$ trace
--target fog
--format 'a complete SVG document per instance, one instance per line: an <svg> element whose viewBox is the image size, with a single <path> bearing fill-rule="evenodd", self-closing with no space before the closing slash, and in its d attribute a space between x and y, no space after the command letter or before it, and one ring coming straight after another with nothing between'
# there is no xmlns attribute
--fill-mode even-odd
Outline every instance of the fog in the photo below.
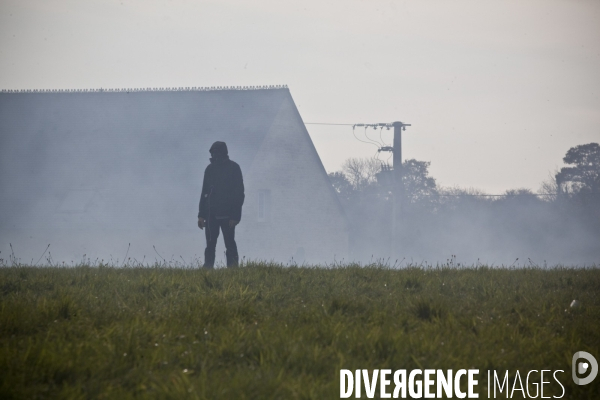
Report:
<svg viewBox="0 0 600 400"><path fill-rule="evenodd" d="M0 203L0 258L8 259L12 251L23 262L36 262L50 243L42 262L50 255L54 263L75 263L88 259L121 264L126 255L133 262L177 261L190 263L203 253L203 234L196 225L203 170L209 162L209 145L216 140L237 143L231 149L231 157L247 171L276 108L270 105L282 101L278 91L237 91L233 98L230 91L169 91L135 92L125 90L121 92L55 93L1 93L0 98L0 185L2 192Z"/></svg>
<svg viewBox="0 0 600 400"><path fill-rule="evenodd" d="M439 187L428 171L430 163L407 159L403 164L405 194L399 215L399 231L395 240L392 235L393 197L392 176L393 170L383 168L380 160L373 158L347 160L342 170L330 175L348 214L352 216L350 221L351 257L364 262L383 262L393 265L470 265L546 267L556 265L598 265L600 261L600 205L598 188L600 181L600 153L597 143L594 148L594 159L590 157L587 171L592 187L562 184L559 192L553 173L545 182L541 182L537 194L526 188L508 190L504 193L490 195L474 188Z"/></svg>
<svg viewBox="0 0 600 400"><path fill-rule="evenodd" d="M350 170L328 177L287 88L221 88L173 90L138 90L58 92L0 93L0 257L6 265L16 260L31 264L73 265L83 262L123 265L156 264L198 266L203 262L204 234L196 225L203 171L209 161L208 147L217 139L227 142L231 159L239 163L245 176L246 200L237 236L241 260L272 260L290 265L382 262L392 266L449 264L454 265L588 265L600 262L600 215L597 196L555 195L540 197L523 190L496 197L473 196L474 190L439 188L427 173L428 165L416 161L405 166L406 197L399 218L400 234L393 240L390 178L377 161L368 161L369 169L353 177ZM217 264L224 262L222 238L217 248ZM269 195L268 207L258 204L259 192Z"/></svg>

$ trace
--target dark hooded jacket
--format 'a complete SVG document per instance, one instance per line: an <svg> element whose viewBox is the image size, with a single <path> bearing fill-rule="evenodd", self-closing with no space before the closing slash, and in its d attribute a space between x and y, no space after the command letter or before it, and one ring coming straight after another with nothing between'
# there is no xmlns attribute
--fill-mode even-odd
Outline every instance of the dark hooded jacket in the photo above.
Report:
<svg viewBox="0 0 600 400"><path fill-rule="evenodd" d="M211 147L210 151L212 156L210 162L205 171L203 184L199 207L199 213L197 217L207 219L211 216L227 218L237 221L241 221L242 207L245 197L243 179L241 169L237 163L229 159L227 148L225 142L215 142Z"/></svg>

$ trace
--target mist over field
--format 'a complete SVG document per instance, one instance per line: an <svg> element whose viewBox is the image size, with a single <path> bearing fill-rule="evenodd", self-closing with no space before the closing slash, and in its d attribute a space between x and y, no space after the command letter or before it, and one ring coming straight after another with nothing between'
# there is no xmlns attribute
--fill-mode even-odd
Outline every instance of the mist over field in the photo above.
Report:
<svg viewBox="0 0 600 400"><path fill-rule="evenodd" d="M327 175L286 89L263 90L193 91L122 93L2 93L0 112L0 256L4 263L52 264L107 263L117 266L162 263L190 266L202 265L205 238L195 224L202 177L209 158L208 148L214 140L224 140L229 144L231 158L240 164L246 180L246 201L237 234L241 260L255 259L280 262L288 265L377 262L392 266L449 264L454 265L511 265L515 266L590 265L600 263L600 151L595 143L576 148L564 169L540 183L539 194L521 187L491 198L476 189L438 187L430 173L428 161L406 160L403 166L404 197L398 221L399 231L394 240L392 227L393 167L374 159L348 159L342 170ZM224 261L221 238L217 250L217 263Z"/></svg>
<svg viewBox="0 0 600 400"><path fill-rule="evenodd" d="M44 262L49 253L54 263L77 263L85 259L121 264L126 255L133 262L153 262L174 259L191 264L203 251L204 234L196 224L203 173L210 156L208 149L214 140L232 141L234 133L252 139L256 132L264 134L268 127L261 121L268 117L268 112L258 113L256 107L265 111L272 95L253 92L251 108L247 105L248 94L241 91L233 102L237 112L237 118L227 116L228 92L211 92L207 103L208 92L96 93L1 94L0 112L0 210L0 243L1 257L6 259L11 255L10 242L16 256L23 262L36 262L50 243L50 247L40 262ZM238 145L231 148L231 155L247 173L259 142L237 140Z"/></svg>
<svg viewBox="0 0 600 400"><path fill-rule="evenodd" d="M392 230L392 171L381 168L381 163L374 159L349 159L342 170L330 175L350 218L352 249L353 258L366 262L383 258L391 263L426 265L441 263L458 266L462 265L549 266L558 264L577 265L597 265L600 261L600 196L598 188L598 144L593 146L595 155L593 181L589 186L569 185L565 180L559 189L554 174L535 191L525 188L511 189L500 195L489 195L475 188L439 187L428 172L429 162L408 160L404 164L405 199L400 220L401 230L399 239L400 259L391 252L392 240L389 234Z"/></svg>
<svg viewBox="0 0 600 400"><path fill-rule="evenodd" d="M527 2L440 2L363 0L286 2L262 0L250 3L238 0L149 2L145 1L5 0L0 3L0 258L5 263L56 265L80 263L202 265L206 237L196 224L202 176L209 159L208 147L217 140L228 143L231 159L240 165L246 182L246 201L236 234L241 260L273 260L287 265L380 262L392 266L449 264L454 265L597 265L600 261L598 158L593 149L572 163L561 160L570 149L599 142L600 117L600 2L592 1L531 0ZM358 123L389 123L400 120L412 125L403 138L403 157L390 164L406 163L406 197L396 219L392 206L395 190L384 151L393 132L369 131L370 139L351 129ZM372 163L358 178L343 162L353 159ZM225 262L222 237L217 246L217 263ZM572 175L557 175L564 168L574 168Z"/></svg>
<svg viewBox="0 0 600 400"><path fill-rule="evenodd" d="M1 218L0 241L4 260L16 258L25 263L57 263L102 262L115 265L130 264L179 263L196 266L202 262L206 234L197 227L198 207L203 176L210 159L209 147L216 141L226 141L231 159L239 164L244 176L246 196L241 223L236 230L241 257L291 262L292 257L314 263L347 257L348 241L344 214L288 89L281 86L268 87L119 90L115 91L0 92L0 185L3 189L0 199ZM223 245L219 240L217 262L222 261Z"/></svg>

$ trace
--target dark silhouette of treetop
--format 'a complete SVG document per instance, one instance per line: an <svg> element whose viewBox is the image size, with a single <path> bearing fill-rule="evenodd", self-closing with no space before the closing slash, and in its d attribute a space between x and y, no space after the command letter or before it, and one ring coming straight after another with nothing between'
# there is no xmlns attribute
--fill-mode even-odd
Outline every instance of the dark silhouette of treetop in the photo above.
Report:
<svg viewBox="0 0 600 400"><path fill-rule="evenodd" d="M594 193L600 192L600 145L597 143L590 143L570 148L563 159L564 163L571 166L561 168L561 169L556 175L556 180L559 190L567 192Z"/></svg>
<svg viewBox="0 0 600 400"><path fill-rule="evenodd" d="M412 203L416 203L424 200L430 196L437 194L437 187L435 179L429 175L429 170L430 162L418 161L414 159L404 161L403 166L403 181L407 198Z"/></svg>

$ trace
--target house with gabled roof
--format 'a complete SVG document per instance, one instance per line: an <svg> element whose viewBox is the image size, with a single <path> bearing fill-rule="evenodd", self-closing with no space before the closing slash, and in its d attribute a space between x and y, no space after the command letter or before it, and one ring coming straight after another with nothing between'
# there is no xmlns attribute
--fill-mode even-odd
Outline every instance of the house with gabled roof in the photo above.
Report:
<svg viewBox="0 0 600 400"><path fill-rule="evenodd" d="M209 147L216 140L226 141L232 159L240 164L244 175L246 195L242 221L235 232L241 257L286 262L328 262L345 259L348 251L348 232L345 216L288 88L267 87L89 90L63 91L1 91L0 99L0 249L5 255L10 242L16 255L25 263L38 258L49 244L52 261L78 262L82 257L122 263L125 256L134 260L201 260L204 246L203 232L195 225L203 171L209 161ZM217 255L223 253L220 242Z"/></svg>

